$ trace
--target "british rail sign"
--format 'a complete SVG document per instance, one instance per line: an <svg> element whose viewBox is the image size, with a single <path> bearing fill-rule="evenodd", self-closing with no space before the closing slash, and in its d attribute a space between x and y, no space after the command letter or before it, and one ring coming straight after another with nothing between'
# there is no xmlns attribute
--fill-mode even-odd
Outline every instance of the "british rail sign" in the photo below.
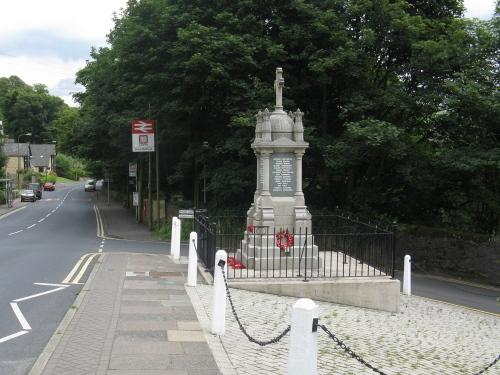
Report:
<svg viewBox="0 0 500 375"><path fill-rule="evenodd" d="M146 119L142 120L141 119L137 119L132 121L132 146L133 152L155 152L155 120Z"/></svg>

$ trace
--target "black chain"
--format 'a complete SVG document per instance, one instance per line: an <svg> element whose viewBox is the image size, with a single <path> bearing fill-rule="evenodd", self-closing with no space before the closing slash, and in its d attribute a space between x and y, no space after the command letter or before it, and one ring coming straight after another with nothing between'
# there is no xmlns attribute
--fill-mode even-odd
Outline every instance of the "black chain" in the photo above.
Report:
<svg viewBox="0 0 500 375"><path fill-rule="evenodd" d="M368 363L353 351L342 341L338 338L331 332L328 329L325 325L318 325L337 345L353 358L355 359L362 364L375 372L382 375L388 375L385 373L373 366Z"/></svg>
<svg viewBox="0 0 500 375"><path fill-rule="evenodd" d="M235 319L238 324L240 329L243 333L248 339L250 341L261 346L264 346L277 343L290 331L291 327L289 324L286 329L281 333L277 336L269 340L265 341L258 340L250 336L242 324L236 312L232 299L228 286L224 269L224 265L219 265L221 268L224 280L226 290L226 294L230 303L233 315L234 315Z"/></svg>
<svg viewBox="0 0 500 375"><path fill-rule="evenodd" d="M368 368L379 374L384 375L388 375L368 363L348 347L343 341L338 338L331 332L328 329L325 325L318 325L337 345L353 358ZM499 354L495 360L494 360L484 368L478 372L474 373L473 375L478 375L482 374L497 363L500 359L500 355Z"/></svg>
<svg viewBox="0 0 500 375"><path fill-rule="evenodd" d="M478 372L477 372L472 375L478 375L482 374L497 363L500 359L500 355L499 354L495 360L494 360L488 365L484 368Z"/></svg>

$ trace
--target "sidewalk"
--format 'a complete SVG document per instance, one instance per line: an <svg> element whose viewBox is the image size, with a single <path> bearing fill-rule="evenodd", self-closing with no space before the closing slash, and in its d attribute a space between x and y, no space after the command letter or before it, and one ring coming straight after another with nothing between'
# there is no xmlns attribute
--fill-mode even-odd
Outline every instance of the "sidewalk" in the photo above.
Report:
<svg viewBox="0 0 500 375"><path fill-rule="evenodd" d="M206 334L201 328L196 315L186 291L187 265L174 262L169 256L132 253L103 253L98 261L81 292L31 370L30 375L76 375L80 374L147 375L217 375L221 374L207 343ZM117 203L113 202L109 205L101 201L98 205L105 224L106 233L111 237L141 240L153 240L152 235L144 225L137 224L133 216Z"/></svg>
<svg viewBox="0 0 500 375"><path fill-rule="evenodd" d="M0 218L4 215L23 207L30 203L31 202L22 202L21 203L20 198L14 199L12 207L9 207L5 204L0 205Z"/></svg>
<svg viewBox="0 0 500 375"><path fill-rule="evenodd" d="M104 231L107 237L119 239L125 239L141 241L161 241L155 236L154 232L149 231L147 225L137 222L133 214L132 210L124 208L121 202L111 200L108 206L107 199L100 194L99 199L94 202L98 207L102 217L104 226Z"/></svg>

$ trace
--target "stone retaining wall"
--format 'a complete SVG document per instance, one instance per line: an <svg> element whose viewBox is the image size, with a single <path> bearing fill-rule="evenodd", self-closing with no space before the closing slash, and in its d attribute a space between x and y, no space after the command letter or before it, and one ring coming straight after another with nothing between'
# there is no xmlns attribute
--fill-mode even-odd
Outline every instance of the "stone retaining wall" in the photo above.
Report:
<svg viewBox="0 0 500 375"><path fill-rule="evenodd" d="M452 276L466 278L475 281L486 282L496 286L500 286L500 240L489 242L477 242L469 240L457 239L440 237L438 238L419 236L403 233L398 233L396 251L396 269L402 269L403 265L403 259L405 254L411 255L413 263L416 263L414 270L419 273L418 265L426 271L440 273Z"/></svg>

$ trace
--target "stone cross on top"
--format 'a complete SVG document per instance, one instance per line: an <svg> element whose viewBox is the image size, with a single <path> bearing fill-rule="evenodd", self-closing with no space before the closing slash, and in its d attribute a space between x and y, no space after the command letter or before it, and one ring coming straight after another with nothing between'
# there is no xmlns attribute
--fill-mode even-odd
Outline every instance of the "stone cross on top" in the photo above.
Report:
<svg viewBox="0 0 500 375"><path fill-rule="evenodd" d="M281 110L283 109L282 98L284 83L284 79L282 75L283 73L283 69L279 67L276 70L275 90L276 94L276 105L275 110Z"/></svg>

